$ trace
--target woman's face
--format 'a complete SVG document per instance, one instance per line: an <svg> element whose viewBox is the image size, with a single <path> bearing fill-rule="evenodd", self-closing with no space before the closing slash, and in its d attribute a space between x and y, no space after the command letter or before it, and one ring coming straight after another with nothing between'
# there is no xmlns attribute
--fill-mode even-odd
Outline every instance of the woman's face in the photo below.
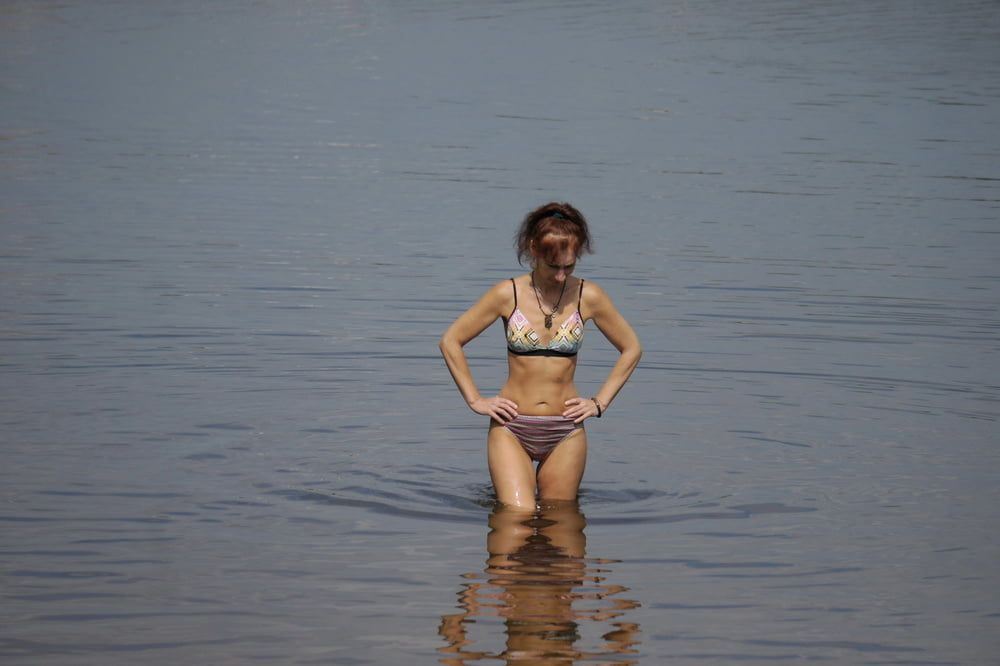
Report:
<svg viewBox="0 0 1000 666"><path fill-rule="evenodd" d="M533 246L536 273L544 280L562 283L572 274L578 258L574 248L575 243L567 242L560 238L554 238L550 235L542 238L538 246Z"/></svg>

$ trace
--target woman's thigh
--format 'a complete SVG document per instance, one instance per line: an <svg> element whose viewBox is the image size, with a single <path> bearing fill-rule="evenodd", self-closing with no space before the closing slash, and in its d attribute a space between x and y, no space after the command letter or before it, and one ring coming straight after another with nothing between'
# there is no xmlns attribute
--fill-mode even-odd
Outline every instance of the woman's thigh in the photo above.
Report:
<svg viewBox="0 0 1000 666"><path fill-rule="evenodd" d="M585 430L581 429L575 432L559 443L537 471L537 481L539 494L542 499L557 500L576 500L585 469L587 453L587 438Z"/></svg>
<svg viewBox="0 0 1000 666"><path fill-rule="evenodd" d="M536 505L536 479L534 465L528 455L512 433L498 424L491 424L488 434L488 461L491 478L499 501L505 505L533 510Z"/></svg>

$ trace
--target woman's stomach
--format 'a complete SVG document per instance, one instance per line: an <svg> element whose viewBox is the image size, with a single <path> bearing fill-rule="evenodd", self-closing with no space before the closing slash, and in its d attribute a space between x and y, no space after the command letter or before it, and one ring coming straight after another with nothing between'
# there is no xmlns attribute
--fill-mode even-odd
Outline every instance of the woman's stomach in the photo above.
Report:
<svg viewBox="0 0 1000 666"><path fill-rule="evenodd" d="M517 404L518 413L524 415L559 415L566 409L565 401L579 395L572 377L572 372L512 372L500 392L501 396L511 400Z"/></svg>

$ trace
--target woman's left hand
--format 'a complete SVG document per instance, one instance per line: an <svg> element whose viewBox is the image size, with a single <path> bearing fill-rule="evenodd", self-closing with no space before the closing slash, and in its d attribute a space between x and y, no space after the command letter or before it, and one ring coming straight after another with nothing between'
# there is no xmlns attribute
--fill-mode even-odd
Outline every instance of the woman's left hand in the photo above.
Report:
<svg viewBox="0 0 1000 666"><path fill-rule="evenodd" d="M581 423L587 418L597 416L599 412L596 404L592 399L579 397L575 397L565 401L566 408L562 414L566 418L573 419L575 423Z"/></svg>

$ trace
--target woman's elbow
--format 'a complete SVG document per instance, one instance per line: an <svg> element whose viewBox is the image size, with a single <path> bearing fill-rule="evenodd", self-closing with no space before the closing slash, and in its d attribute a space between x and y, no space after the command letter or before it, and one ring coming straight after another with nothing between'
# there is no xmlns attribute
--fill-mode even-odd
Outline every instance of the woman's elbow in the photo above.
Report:
<svg viewBox="0 0 1000 666"><path fill-rule="evenodd" d="M632 361L633 366L637 365L641 359L643 350L641 344L637 339L634 343L629 350Z"/></svg>
<svg viewBox="0 0 1000 666"><path fill-rule="evenodd" d="M439 340L438 347L442 354L446 356L450 353L462 348L462 346L456 338L447 331Z"/></svg>

